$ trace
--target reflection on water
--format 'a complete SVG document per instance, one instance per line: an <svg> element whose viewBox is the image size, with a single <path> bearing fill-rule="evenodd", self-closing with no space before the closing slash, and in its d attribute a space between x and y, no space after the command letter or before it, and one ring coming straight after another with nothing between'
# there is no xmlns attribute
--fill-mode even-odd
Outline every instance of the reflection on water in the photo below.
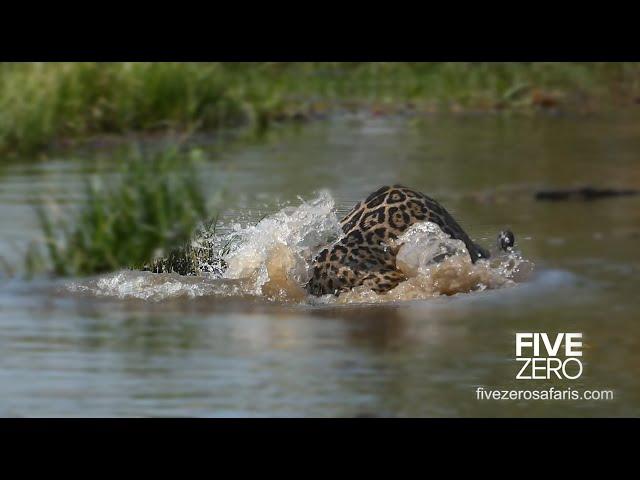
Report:
<svg viewBox="0 0 640 480"><path fill-rule="evenodd" d="M595 416L638 415L640 411L638 301L640 262L636 249L640 228L640 199L622 198L586 203L536 203L531 196L537 186L568 186L589 183L597 186L640 187L638 116L620 116L612 118L439 117L427 120L348 118L310 125L299 131L283 131L263 144L232 150L215 158L205 172L212 189L233 185L225 222L247 224L290 203L295 206L328 187L340 213L377 186L397 181L438 198L477 241L490 248L499 230L512 228L523 256L537 265L529 280L509 288L376 305L347 305L268 302L252 295L220 296L216 289L243 289L240 279L208 284L188 276L157 281L155 294L168 300L98 296L91 290L101 279L74 281L76 292L64 281L0 279L0 415L215 416L346 416L369 415L396 416ZM475 398L475 386L490 388L546 388L544 381L515 381L514 334L519 331L584 332L584 375L577 381L556 383L556 387L611 389L617 394L613 401L572 402L480 401ZM85 159L13 164L0 167L0 255L13 260L23 244L37 234L32 208L42 194L73 206L82 200L81 184L96 160L88 154ZM148 274L124 272L106 277L118 287L136 289ZM171 296L171 291L182 286L199 289L196 296Z"/></svg>

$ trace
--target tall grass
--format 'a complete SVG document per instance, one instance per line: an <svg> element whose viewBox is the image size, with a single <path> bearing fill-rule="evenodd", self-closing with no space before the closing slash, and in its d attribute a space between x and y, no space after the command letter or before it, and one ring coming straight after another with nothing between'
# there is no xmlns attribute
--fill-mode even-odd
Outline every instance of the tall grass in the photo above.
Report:
<svg viewBox="0 0 640 480"><path fill-rule="evenodd" d="M211 215L196 172L197 153L185 156L173 149L148 159L138 156L121 163L118 181L109 183L96 177L86 185L86 198L77 214L57 219L44 207L38 207L37 213L44 240L45 249L31 248L26 257L27 272L32 273L46 269L59 276L84 275L110 271L125 267L142 268L158 257L184 245L190 238L197 226Z"/></svg>
<svg viewBox="0 0 640 480"><path fill-rule="evenodd" d="M609 63L245 63L216 64L207 63L31 63L0 65L0 150L27 153L37 151L60 139L81 138L93 134L176 130L185 131L203 131L244 124L264 129L275 121L307 118L327 112L337 104L349 108L377 105L393 108L409 106L413 110L481 110L535 108L540 105L578 103L594 99L602 105L617 101L630 104L640 93L640 68L639 64Z"/></svg>
<svg viewBox="0 0 640 480"><path fill-rule="evenodd" d="M69 63L41 64L5 64L0 69L0 146L25 151L41 148L54 139L67 136L75 137L95 133L120 133L131 131L185 128L215 128L226 122L236 122L241 116L240 105L227 94L227 87L219 65L146 63L106 64Z"/></svg>

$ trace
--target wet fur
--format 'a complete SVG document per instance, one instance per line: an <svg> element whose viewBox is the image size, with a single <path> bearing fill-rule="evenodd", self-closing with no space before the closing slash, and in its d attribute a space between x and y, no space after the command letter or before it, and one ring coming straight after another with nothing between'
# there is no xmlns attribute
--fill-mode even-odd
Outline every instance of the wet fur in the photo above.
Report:
<svg viewBox="0 0 640 480"><path fill-rule="evenodd" d="M473 242L449 213L435 200L423 194L400 185L382 187L357 204L353 208L341 221L343 236L332 245L322 250L314 259L312 277L305 287L312 295L337 294L360 285L364 285L379 293L390 290L407 278L396 266L396 249L389 246L390 240L395 240L413 224L423 221L429 221L437 224L450 237L464 242L473 262L481 258L489 258L488 252Z"/></svg>

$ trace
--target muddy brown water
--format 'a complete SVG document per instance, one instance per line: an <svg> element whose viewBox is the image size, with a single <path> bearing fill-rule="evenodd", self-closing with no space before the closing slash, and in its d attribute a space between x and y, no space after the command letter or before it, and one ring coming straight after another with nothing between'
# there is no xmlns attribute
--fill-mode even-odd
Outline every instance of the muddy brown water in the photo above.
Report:
<svg viewBox="0 0 640 480"><path fill-rule="evenodd" d="M346 305L273 302L257 296L235 296L209 292L206 280L165 277L151 299L71 291L72 280L0 278L0 416L638 416L640 412L640 306L637 293L640 287L640 197L625 197L586 202L535 202L533 192L538 188L581 186L640 188L640 114L622 113L597 116L475 116L413 119L350 116L279 131L262 141L217 152L202 172L212 192L224 185L231 194L223 219L228 223L251 221L329 189L339 214L379 185L400 182L438 198L480 244L491 247L499 230L511 227L522 255L536 264L533 277L513 287L411 301ZM65 207L81 203L83 181L97 170L95 157L109 155L100 151L60 155L48 161L13 161L0 165L0 255L17 264L21 248L38 233L32 207L45 195ZM583 332L583 375L577 380L516 380L515 332ZM612 390L613 400L477 400L476 388L493 389ZM129 272L110 277L114 290L127 279L130 291L148 280L144 273ZM109 173L108 161L99 170Z"/></svg>

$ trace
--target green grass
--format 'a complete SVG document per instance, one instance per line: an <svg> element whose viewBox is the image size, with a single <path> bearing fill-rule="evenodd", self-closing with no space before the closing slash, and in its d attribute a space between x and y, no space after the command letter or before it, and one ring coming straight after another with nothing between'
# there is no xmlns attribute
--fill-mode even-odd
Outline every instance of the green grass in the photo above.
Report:
<svg viewBox="0 0 640 480"><path fill-rule="evenodd" d="M506 111L557 108L583 110L637 104L640 98L640 64L519 63L499 64L477 63L276 63L247 64L137 63L53 63L49 64L0 64L0 153L32 154L69 139L80 140L94 135L159 132L199 132L244 125L261 132L274 123L310 119L337 111L366 109L379 116L401 112L416 114L446 111ZM215 243L215 229L202 223L212 217L196 174L197 152L188 154L172 149L150 158L135 154L120 162L119 180L111 184L97 177L86 185L86 200L77 213L57 220L51 211L40 207L37 212L44 239L43 249L32 245L25 258L28 272L49 271L58 275L87 275L128 267L155 271L193 274L221 267L218 250L226 248Z"/></svg>
<svg viewBox="0 0 640 480"><path fill-rule="evenodd" d="M377 115L404 113L535 110L553 108L587 110L640 103L640 64L610 63L250 63L213 64L206 63L28 63L24 64L0 64L0 154L28 154L45 151L63 141L82 140L95 135L160 132L204 132L243 125L261 132L274 123L312 119L339 110L367 110ZM219 266L216 248L207 238L212 230L202 227L197 235L193 234L202 221L211 217L195 171L195 157L172 149L151 159L137 155L120 162L120 181L107 184L96 178L86 186L86 200L77 215L58 219L45 207L37 210L45 248L32 247L25 258L29 272L47 270L59 275L87 275L126 267L191 274Z"/></svg>
<svg viewBox="0 0 640 480"><path fill-rule="evenodd" d="M26 266L29 273L48 271L59 276L79 276L111 271L121 268L144 268L157 258L180 249L189 242L194 231L203 220L212 216L197 175L198 151L185 155L173 149L150 158L138 155L121 162L119 179L108 184L96 177L87 184L85 199L77 215L68 214L58 219L45 207L38 207L37 212L44 239L44 249L33 246L26 255ZM180 259L174 254L176 265Z"/></svg>
<svg viewBox="0 0 640 480"><path fill-rule="evenodd" d="M259 63L203 64L199 63L32 63L0 65L0 152L30 154L41 151L62 140L79 139L94 135L136 132L207 131L244 125L261 130L278 121L303 120L341 108L371 108L382 114L405 110L416 112L451 111L486 111L549 108L593 109L613 105L632 105L640 94L640 65L616 63Z"/></svg>

